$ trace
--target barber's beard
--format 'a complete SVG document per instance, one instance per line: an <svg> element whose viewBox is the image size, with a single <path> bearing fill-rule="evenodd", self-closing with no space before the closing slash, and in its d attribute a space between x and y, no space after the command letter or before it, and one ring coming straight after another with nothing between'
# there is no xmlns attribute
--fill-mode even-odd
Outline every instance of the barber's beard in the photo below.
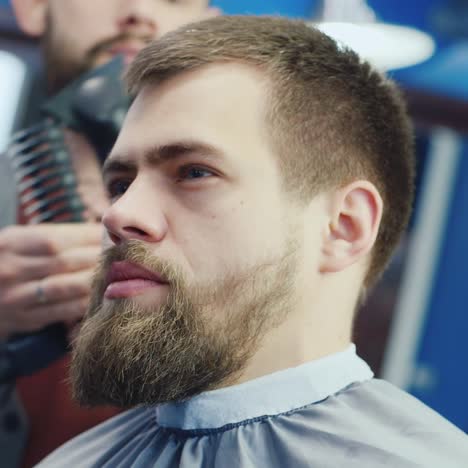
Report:
<svg viewBox="0 0 468 468"><path fill-rule="evenodd" d="M47 26L41 43L45 64L45 68L47 81L48 93L52 95L58 92L83 74L98 66L100 57L102 53L117 43L122 43L132 39L144 43L148 43L154 38L147 36L136 35L131 33L123 33L101 41L95 45L86 53L84 57L78 57L73 43L63 35L59 35L54 27L54 21L49 14L47 17Z"/></svg>
<svg viewBox="0 0 468 468"><path fill-rule="evenodd" d="M155 257L139 241L132 241L127 244L112 248L105 253L94 282L92 298L88 313L75 343L71 368L71 380L75 399L84 406L108 404L124 408L183 400L202 392L228 385L235 381L258 348L265 334L282 323L293 306L293 285L296 268L295 248L290 244L286 252L276 258L203 286L188 286L177 268ZM112 262L124 260L134 262L160 274L170 282L168 295L164 303L151 307L144 307L131 299L109 301L103 306L104 279Z"/></svg>

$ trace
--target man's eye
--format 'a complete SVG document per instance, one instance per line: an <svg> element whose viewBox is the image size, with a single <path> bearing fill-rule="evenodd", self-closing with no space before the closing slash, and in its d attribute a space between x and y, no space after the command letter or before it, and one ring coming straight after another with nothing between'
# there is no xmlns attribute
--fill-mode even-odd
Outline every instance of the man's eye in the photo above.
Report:
<svg viewBox="0 0 468 468"><path fill-rule="evenodd" d="M202 167L196 166L186 166L181 168L180 169L178 175L179 180L188 180L199 179L213 176L214 175L212 171Z"/></svg>
<svg viewBox="0 0 468 468"><path fill-rule="evenodd" d="M125 179L117 179L113 181L112 181L107 185L107 189L108 193L111 198L115 198L120 196L124 194L126 192L130 185L130 181Z"/></svg>

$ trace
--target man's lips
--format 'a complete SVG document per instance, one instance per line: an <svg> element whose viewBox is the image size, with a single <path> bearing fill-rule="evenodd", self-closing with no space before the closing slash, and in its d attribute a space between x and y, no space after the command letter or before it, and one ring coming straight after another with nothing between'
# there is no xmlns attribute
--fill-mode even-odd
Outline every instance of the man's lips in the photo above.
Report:
<svg viewBox="0 0 468 468"><path fill-rule="evenodd" d="M112 265L106 278L106 288L103 296L108 299L123 298L129 297L140 294L151 288L167 286L168 282L157 273L148 270L134 263L123 261L112 263Z"/></svg>

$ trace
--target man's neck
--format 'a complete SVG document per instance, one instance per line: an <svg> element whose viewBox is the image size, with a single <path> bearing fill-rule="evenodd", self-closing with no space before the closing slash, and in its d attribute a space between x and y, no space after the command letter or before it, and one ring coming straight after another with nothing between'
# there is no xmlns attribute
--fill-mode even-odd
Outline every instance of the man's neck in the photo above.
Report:
<svg viewBox="0 0 468 468"><path fill-rule="evenodd" d="M239 384L266 375L282 370L298 366L344 350L351 344L350 326L348 331L337 331L334 327L331 331L326 319L320 324L314 324L298 318L289 320L266 335L261 345L239 377L234 381L229 383L229 385Z"/></svg>
<svg viewBox="0 0 468 468"><path fill-rule="evenodd" d="M350 345L352 336L352 328L355 304L357 300L357 288L349 281L349 287L344 287L340 279L341 284L337 285L335 281L327 281L308 296L304 294L294 311L290 312L283 323L268 332L262 340L258 349L240 375L227 385L239 384L269 374L282 370L298 366L344 350ZM340 294L335 293L339 290Z"/></svg>

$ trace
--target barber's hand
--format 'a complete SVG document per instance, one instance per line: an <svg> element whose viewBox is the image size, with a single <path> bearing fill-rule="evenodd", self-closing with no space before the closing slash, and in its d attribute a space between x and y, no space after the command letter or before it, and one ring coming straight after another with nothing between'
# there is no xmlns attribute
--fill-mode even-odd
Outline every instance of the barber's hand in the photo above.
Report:
<svg viewBox="0 0 468 468"><path fill-rule="evenodd" d="M15 333L25 333L37 331L50 324L60 321L70 324L81 319L87 308L92 274L101 250L102 226L96 223L74 223L72 224L47 224L23 226L13 226L0 230L0 339L4 339Z"/></svg>

